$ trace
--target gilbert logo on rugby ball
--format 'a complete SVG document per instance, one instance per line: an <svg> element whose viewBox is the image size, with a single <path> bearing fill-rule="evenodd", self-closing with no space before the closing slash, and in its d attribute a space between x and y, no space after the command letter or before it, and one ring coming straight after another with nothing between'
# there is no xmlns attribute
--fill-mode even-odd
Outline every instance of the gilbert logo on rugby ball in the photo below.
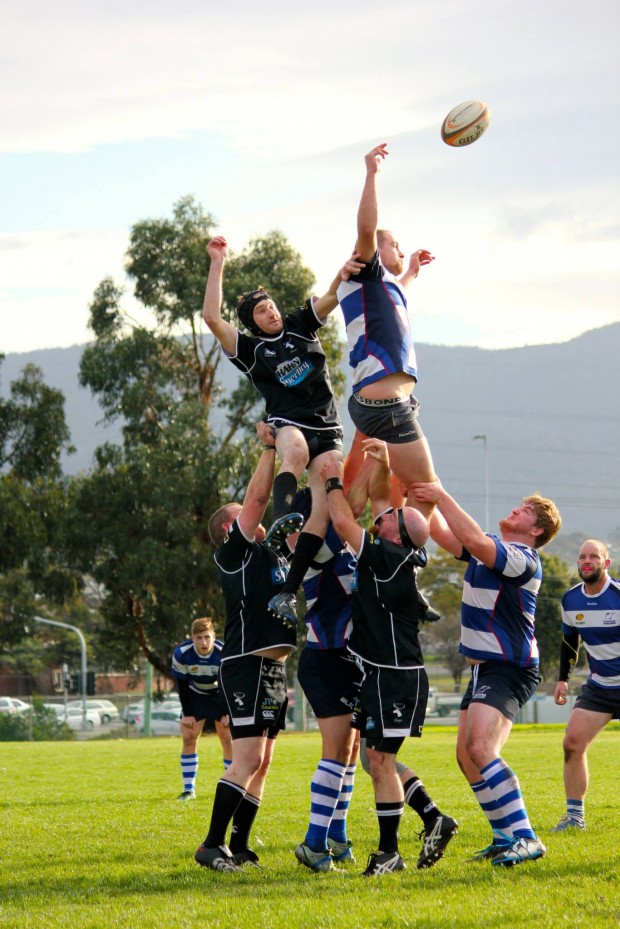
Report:
<svg viewBox="0 0 620 929"><path fill-rule="evenodd" d="M441 137L445 143L453 147L463 147L476 141L486 130L490 121L490 111L486 104L480 101L467 101L453 108L448 114L443 122L441 129Z"/></svg>

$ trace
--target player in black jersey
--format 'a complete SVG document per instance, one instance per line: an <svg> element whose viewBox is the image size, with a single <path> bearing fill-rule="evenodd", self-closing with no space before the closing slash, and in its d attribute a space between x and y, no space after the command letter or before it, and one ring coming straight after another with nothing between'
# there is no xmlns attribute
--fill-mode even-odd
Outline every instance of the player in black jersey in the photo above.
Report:
<svg viewBox="0 0 620 929"><path fill-rule="evenodd" d="M238 318L252 335L247 335L222 318L221 311L223 297L222 282L228 247L226 238L217 236L209 242L207 250L211 261L204 300L204 319L231 361L252 383L265 399L267 422L274 428L276 448L282 465L274 482L274 521L266 540L277 550L288 534L300 528L302 517L289 513L300 475L307 467L313 502L311 514L298 541L288 580L283 590L272 605L290 624L296 625L295 594L310 563L321 546L328 523L328 513L320 467L326 453L332 452L342 459L343 434L331 385L324 351L316 334L337 304L336 290L343 278L362 266L350 258L322 297L310 297L302 307L283 316L268 293L261 289L250 291L241 298L237 308Z"/></svg>
<svg viewBox="0 0 620 929"><path fill-rule="evenodd" d="M284 727L287 703L286 659L295 649L296 631L285 626L268 608L268 601L285 580L287 563L265 544L265 530L261 522L270 497L274 474L275 452L271 431L265 423L258 423L257 432L265 447L257 468L247 489L242 506L233 502L220 508L209 520L209 533L216 548L215 559L226 604L226 623L221 657L220 686L227 704L233 744L232 763L217 785L208 835L194 855L197 863L218 871L237 871L244 863L257 863L257 856L248 846L249 834L259 807L277 733ZM226 845L226 833L232 820L230 848Z"/></svg>
<svg viewBox="0 0 620 929"><path fill-rule="evenodd" d="M343 468L335 457L328 457L322 468L331 519L337 533L357 554L358 568L352 584L353 628L347 648L363 663L365 674L360 697L361 709L358 720L366 747L375 796L380 838L378 851L370 855L365 875L375 875L404 869L405 864L398 851L398 831L404 803L403 786L396 767L396 756L406 736L421 737L428 694L428 681L418 637L419 609L415 569L426 565L426 553L423 547L428 537L428 523L421 513L409 507L388 508L376 518L372 534L361 529L343 493ZM436 861L457 829L457 823L449 817L444 817L433 842Z"/></svg>

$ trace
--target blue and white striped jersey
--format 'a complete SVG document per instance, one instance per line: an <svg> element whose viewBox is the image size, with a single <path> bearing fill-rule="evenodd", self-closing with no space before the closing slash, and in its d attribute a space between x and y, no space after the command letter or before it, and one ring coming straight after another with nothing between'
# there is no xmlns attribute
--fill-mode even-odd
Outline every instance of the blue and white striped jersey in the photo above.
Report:
<svg viewBox="0 0 620 929"><path fill-rule="evenodd" d="M382 265L376 252L373 258L353 279L340 283L337 293L345 321L349 352L349 364L353 371L353 392L392 373L404 372L417 379L416 358L411 324L405 296L396 277Z"/></svg>
<svg viewBox="0 0 620 929"><path fill-rule="evenodd" d="M172 675L179 680L188 681L190 690L200 694L216 694L219 689L219 672L223 642L216 638L214 647L209 656L199 656L191 639L182 643L174 649L171 668Z"/></svg>
<svg viewBox="0 0 620 929"><path fill-rule="evenodd" d="M307 626L307 635L306 648L319 649L336 649L345 647L351 633L351 621L352 609L350 596L352 576L355 570L355 558L343 545L330 524L326 534L325 541L304 577L303 587L307 608L305 619Z"/></svg>
<svg viewBox="0 0 620 929"><path fill-rule="evenodd" d="M506 662L521 667L536 667L539 663L538 645L535 636L535 614L536 600L542 578L542 568L539 556L535 549L520 543L507 543L489 533L496 546L497 553L494 567L490 569L464 550L461 560L468 561L464 581L461 614L461 637L459 651L467 657L479 661L489 660Z"/></svg>
<svg viewBox="0 0 620 929"><path fill-rule="evenodd" d="M584 584L580 583L565 593L562 599L562 628L565 635L577 631L586 649L590 671L589 682L602 687L620 689L620 580L609 576L607 583L601 592L593 596L586 595Z"/></svg>

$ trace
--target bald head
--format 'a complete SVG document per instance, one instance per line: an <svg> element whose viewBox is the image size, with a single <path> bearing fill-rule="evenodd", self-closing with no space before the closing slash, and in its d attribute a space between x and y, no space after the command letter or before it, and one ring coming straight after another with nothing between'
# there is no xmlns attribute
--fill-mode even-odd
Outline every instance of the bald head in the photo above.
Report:
<svg viewBox="0 0 620 929"><path fill-rule="evenodd" d="M599 540L591 539L584 542L580 549L577 562L579 576L588 587L597 587L602 588L607 579L607 569L610 564L609 554L607 546Z"/></svg>
<svg viewBox="0 0 620 929"><path fill-rule="evenodd" d="M402 510L406 531L414 546L418 548L425 546L429 536L429 525L428 521L420 511L408 506L404 506Z"/></svg>

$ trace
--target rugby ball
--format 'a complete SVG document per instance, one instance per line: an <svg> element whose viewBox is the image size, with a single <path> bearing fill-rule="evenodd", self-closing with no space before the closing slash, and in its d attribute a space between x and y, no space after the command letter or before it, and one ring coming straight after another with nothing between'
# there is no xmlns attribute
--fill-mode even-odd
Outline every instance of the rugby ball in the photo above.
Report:
<svg viewBox="0 0 620 929"><path fill-rule="evenodd" d="M443 121L441 129L441 137L446 144L456 148L468 145L476 141L486 130L490 121L490 111L486 104L480 101L467 101L453 108Z"/></svg>

